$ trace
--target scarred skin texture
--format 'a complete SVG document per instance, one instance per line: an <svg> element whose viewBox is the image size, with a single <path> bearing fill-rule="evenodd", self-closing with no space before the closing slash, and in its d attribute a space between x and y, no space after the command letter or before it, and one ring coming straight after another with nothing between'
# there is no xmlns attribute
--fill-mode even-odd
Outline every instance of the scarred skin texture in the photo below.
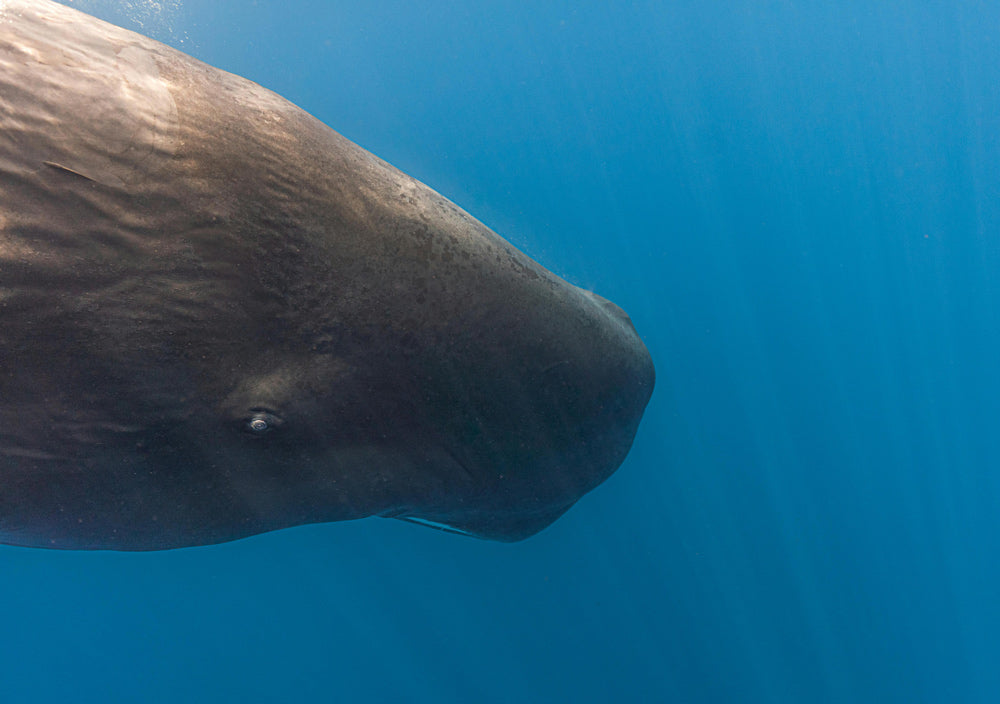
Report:
<svg viewBox="0 0 1000 704"><path fill-rule="evenodd" d="M428 522L489 539L519 540L544 528L621 465L655 383L651 359L623 310L545 270L449 201L355 145L276 94L151 40L46 0L0 0L0 543L70 549L150 550L216 543L289 526L378 515Z"/></svg>

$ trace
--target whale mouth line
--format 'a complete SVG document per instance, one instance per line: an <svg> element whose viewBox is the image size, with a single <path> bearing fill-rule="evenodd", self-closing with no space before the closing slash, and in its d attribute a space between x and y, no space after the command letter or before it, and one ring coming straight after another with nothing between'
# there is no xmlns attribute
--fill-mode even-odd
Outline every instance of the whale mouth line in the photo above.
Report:
<svg viewBox="0 0 1000 704"><path fill-rule="evenodd" d="M406 522L424 526L449 533L473 537L478 537L473 533L448 525L448 524L413 516L400 516L394 518Z"/></svg>

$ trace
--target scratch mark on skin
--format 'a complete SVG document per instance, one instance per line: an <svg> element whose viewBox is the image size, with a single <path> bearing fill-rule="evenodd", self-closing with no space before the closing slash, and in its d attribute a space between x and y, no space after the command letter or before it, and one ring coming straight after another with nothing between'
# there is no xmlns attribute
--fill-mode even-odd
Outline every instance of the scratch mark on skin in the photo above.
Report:
<svg viewBox="0 0 1000 704"><path fill-rule="evenodd" d="M80 172L58 163L49 161L44 161L43 164L54 169L62 171L84 179L91 182L97 183L96 180Z"/></svg>

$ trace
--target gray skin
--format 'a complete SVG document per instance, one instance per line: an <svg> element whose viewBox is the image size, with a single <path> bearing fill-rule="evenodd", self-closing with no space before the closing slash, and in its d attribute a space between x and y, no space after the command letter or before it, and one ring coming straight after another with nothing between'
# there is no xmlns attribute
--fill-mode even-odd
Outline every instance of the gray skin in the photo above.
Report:
<svg viewBox="0 0 1000 704"><path fill-rule="evenodd" d="M654 384L653 363L627 317L618 307L551 274L441 196L354 145L300 109L256 84L205 65L171 48L47 0L0 0L0 543L51 548L149 550L217 543L294 525L378 516L415 520L493 540L519 540L540 531L616 470L626 456Z"/></svg>

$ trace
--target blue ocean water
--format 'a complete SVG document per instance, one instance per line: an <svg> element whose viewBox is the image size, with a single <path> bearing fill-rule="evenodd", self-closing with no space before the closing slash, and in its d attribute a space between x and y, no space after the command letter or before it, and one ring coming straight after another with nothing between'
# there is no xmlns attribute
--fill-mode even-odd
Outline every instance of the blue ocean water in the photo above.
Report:
<svg viewBox="0 0 1000 704"><path fill-rule="evenodd" d="M494 544L379 519L297 528L220 546L146 554L82 553L0 548L0 701L7 702L739 702L995 702L1000 694L1000 629L997 498L1000 494L1000 322L997 309L1000 263L1000 6L988 3L743 1L726 2L387 2L66 0L68 4L147 34L275 90L381 157L451 198L557 274L614 300L629 312L657 362L658 385L632 452L620 471L545 532L521 544Z"/></svg>

